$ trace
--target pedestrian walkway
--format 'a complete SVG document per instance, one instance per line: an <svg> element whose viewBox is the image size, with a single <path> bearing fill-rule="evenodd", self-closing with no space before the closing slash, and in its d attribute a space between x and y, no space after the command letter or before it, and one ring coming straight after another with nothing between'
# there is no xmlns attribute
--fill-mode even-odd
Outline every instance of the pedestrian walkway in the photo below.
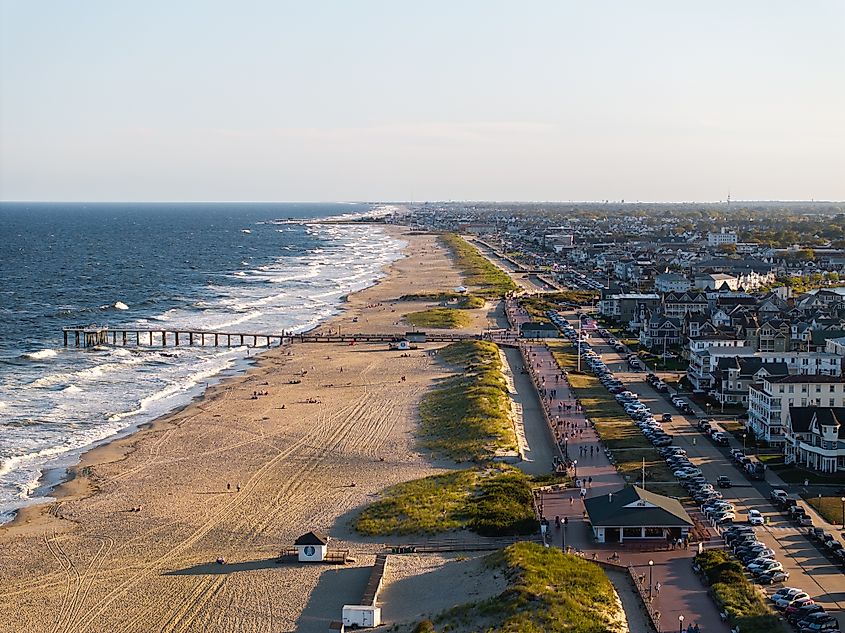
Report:
<svg viewBox="0 0 845 633"><path fill-rule="evenodd" d="M692 559L698 548L670 549L661 542L637 546L595 543L585 514L584 499L621 489L625 482L608 458L595 430L589 422L589 412L583 410L569 387L565 373L560 369L546 343L520 342L520 348L526 365L542 402L546 419L566 458L572 462L568 472L579 485L566 491L545 493L537 499L541 513L551 523L546 542L551 546L565 548L582 553L586 559L607 560L617 554L622 565L633 566L648 575L651 559L652 591L652 606L660 614L661 630L673 631L680 614L687 624L698 624L701 631L727 631L712 600L701 598L706 589L692 570ZM518 332L520 323L530 320L530 316L513 299L506 302L506 313L513 329ZM557 527L555 517L560 517L561 525ZM656 582L660 582L660 591L656 590Z"/></svg>

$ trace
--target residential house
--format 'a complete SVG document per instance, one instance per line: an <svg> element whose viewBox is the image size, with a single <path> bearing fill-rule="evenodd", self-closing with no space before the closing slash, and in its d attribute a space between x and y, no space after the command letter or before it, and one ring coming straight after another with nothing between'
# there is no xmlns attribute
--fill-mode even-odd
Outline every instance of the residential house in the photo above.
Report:
<svg viewBox="0 0 845 633"><path fill-rule="evenodd" d="M670 317L658 312L654 312L648 319L640 334L639 338L640 344L646 348L654 350L664 350L668 347L680 346L683 341L682 324L680 319L676 317Z"/></svg>
<svg viewBox="0 0 845 633"><path fill-rule="evenodd" d="M785 431L784 455L786 464L796 464L823 473L835 473L845 469L845 408L834 406L809 406L807 407L789 407Z"/></svg>
<svg viewBox="0 0 845 633"><path fill-rule="evenodd" d="M757 437L777 446L784 443L790 407L845 407L845 379L840 375L818 375L791 375L784 377L769 377L749 386L748 407L748 428Z"/></svg>
<svg viewBox="0 0 845 633"><path fill-rule="evenodd" d="M693 286L687 277L678 273L672 272L667 272L656 275L655 280L655 291L662 293L683 293L687 291Z"/></svg>

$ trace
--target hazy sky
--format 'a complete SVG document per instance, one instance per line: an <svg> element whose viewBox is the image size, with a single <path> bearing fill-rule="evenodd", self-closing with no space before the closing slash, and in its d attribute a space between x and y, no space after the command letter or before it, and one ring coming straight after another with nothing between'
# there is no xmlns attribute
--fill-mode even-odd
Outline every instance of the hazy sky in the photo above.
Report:
<svg viewBox="0 0 845 633"><path fill-rule="evenodd" d="M720 200L730 192L734 199L845 199L845 0L719 0L444 1L365 0L277 2L178 0L165 2L0 0L0 200L602 200Z"/></svg>

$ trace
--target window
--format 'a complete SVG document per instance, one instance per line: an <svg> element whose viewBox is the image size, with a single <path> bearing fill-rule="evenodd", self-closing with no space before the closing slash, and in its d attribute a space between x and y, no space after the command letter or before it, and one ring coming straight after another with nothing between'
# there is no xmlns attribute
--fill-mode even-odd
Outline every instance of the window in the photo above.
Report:
<svg viewBox="0 0 845 633"><path fill-rule="evenodd" d="M645 527L645 537L663 537L663 528L649 527Z"/></svg>
<svg viewBox="0 0 845 633"><path fill-rule="evenodd" d="M816 393L821 393L821 386L820 384L816 384L815 389Z"/></svg>
<svg viewBox="0 0 845 633"><path fill-rule="evenodd" d="M794 385L789 385L788 388L788 393L794 393Z"/></svg>
<svg viewBox="0 0 845 633"><path fill-rule="evenodd" d="M829 405L827 406L834 407L835 405L835 400L834 398L830 398L829 401Z"/></svg>
<svg viewBox="0 0 845 633"><path fill-rule="evenodd" d="M808 389L806 384L802 384L801 388L801 392L803 393L807 393Z"/></svg>
<svg viewBox="0 0 845 633"><path fill-rule="evenodd" d="M801 401L801 405L802 407L806 407L807 405L807 400L806 398L802 398Z"/></svg>
<svg viewBox="0 0 845 633"><path fill-rule="evenodd" d="M642 534L642 528L638 527L623 527L623 538L641 538Z"/></svg>
<svg viewBox="0 0 845 633"><path fill-rule="evenodd" d="M834 393L835 391L835 386L836 385L833 384L829 385L829 391L830 393Z"/></svg>

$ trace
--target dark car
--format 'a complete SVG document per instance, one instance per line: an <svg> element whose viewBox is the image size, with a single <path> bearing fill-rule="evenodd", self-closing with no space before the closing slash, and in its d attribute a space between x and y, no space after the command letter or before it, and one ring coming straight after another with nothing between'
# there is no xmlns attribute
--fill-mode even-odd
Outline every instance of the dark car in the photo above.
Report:
<svg viewBox="0 0 845 633"><path fill-rule="evenodd" d="M809 616L818 613L824 613L825 611L823 606L815 603L813 604L803 605L794 612L787 615L787 619L792 623L798 622L804 620Z"/></svg>
<svg viewBox="0 0 845 633"><path fill-rule="evenodd" d="M671 414L667 413L664 413L661 418L663 422L671 422L672 420L673 419Z"/></svg>
<svg viewBox="0 0 845 633"><path fill-rule="evenodd" d="M823 538L825 534L823 529L818 527L812 527L807 530L807 535L810 540L817 541L821 542Z"/></svg>
<svg viewBox="0 0 845 633"><path fill-rule="evenodd" d="M723 475L717 478L717 486L720 488L728 488L732 487L732 483L729 477Z"/></svg>

